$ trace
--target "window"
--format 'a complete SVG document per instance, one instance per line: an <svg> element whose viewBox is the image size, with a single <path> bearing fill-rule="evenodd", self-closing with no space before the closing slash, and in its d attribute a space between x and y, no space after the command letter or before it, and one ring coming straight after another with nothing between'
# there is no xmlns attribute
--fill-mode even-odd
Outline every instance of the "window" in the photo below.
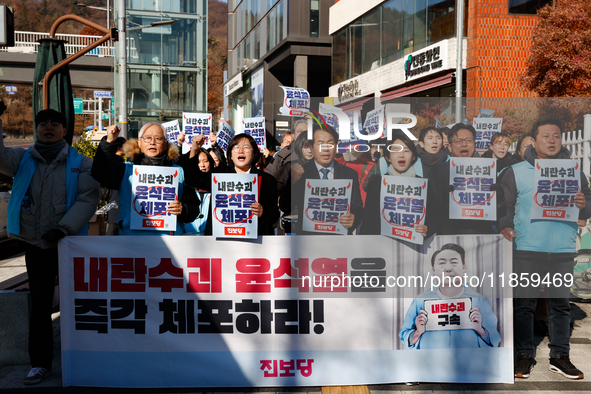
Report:
<svg viewBox="0 0 591 394"><path fill-rule="evenodd" d="M536 14L539 9L548 4L552 4L552 0L509 0L509 13L526 14Z"/></svg>

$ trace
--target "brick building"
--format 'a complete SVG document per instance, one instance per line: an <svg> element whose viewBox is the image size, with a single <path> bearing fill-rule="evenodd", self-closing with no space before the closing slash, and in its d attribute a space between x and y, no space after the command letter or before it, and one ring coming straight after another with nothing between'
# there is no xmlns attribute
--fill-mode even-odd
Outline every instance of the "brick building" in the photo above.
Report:
<svg viewBox="0 0 591 394"><path fill-rule="evenodd" d="M413 105L413 97L455 97L456 65L457 49L455 0L368 0L361 3L356 0L341 0L331 8L329 31L333 38L333 69L330 96L335 98L334 103L351 110L387 103L405 103ZM536 10L552 0L467 0L464 13L463 68L463 97L467 97L467 113L479 106L485 106L488 98L531 97L535 96L519 86L518 77L525 70L532 34L537 22ZM454 113L455 100L448 100L450 115Z"/></svg>

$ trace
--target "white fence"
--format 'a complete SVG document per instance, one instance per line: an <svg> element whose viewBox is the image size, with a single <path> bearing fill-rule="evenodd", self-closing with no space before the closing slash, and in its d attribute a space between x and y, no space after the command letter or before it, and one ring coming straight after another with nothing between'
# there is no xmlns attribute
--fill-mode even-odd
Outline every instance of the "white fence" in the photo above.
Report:
<svg viewBox="0 0 591 394"><path fill-rule="evenodd" d="M562 145L566 147L571 153L571 158L581 160L581 164L584 172L588 177L591 176L591 114L584 115L584 123L583 130L576 130L569 132L563 133L562 138ZM516 141L511 146L509 151L514 154L516 150Z"/></svg>
<svg viewBox="0 0 591 394"><path fill-rule="evenodd" d="M0 52L38 53L39 39L49 38L49 33L15 31L15 47L6 47L0 48ZM56 38L62 40L66 41L65 49L68 56L77 52L101 38L101 36L78 35L70 34L56 34ZM113 57L113 45L108 41L90 51L85 55L104 57Z"/></svg>

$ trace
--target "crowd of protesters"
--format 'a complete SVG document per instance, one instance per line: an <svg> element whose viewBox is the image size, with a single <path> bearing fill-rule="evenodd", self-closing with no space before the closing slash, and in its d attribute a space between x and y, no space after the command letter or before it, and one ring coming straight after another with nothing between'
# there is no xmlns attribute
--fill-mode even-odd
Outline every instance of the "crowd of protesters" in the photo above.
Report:
<svg viewBox="0 0 591 394"><path fill-rule="evenodd" d="M506 133L494 134L489 148L481 157L497 158L497 221L461 220L449 218L449 177L451 157L480 157L475 148L476 132L470 125L456 124L451 129L428 127L420 131L418 145L401 131L394 131L391 141L377 141L366 152L343 155L338 151L339 135L329 126L315 123L309 139L307 120L295 121L291 132L286 134L277 153L268 150L260 151L255 140L247 134L238 134L229 142L226 152L217 145L215 134L210 135L211 149L202 149L204 137L194 137L189 153L180 154L178 146L168 141L165 129L159 123L149 122L141 128L136 139L123 140L116 125L108 127L106 136L100 143L93 163L70 148L64 140L66 125L65 116L53 110L44 110L36 118L38 140L31 149L5 148L0 138L0 172L15 177L8 221L10 235L28 243L26 258L32 294L32 322L30 338L31 371L25 380L26 384L36 384L51 372L51 301L57 268L57 240L81 232L95 210L99 196L99 186L118 192L119 212L116 226L120 235L154 235L156 231L130 230L131 175L134 165L177 167L179 174L179 198L169 204L168 211L178 217L175 235L212 235L212 173L256 174L260 183L259 200L249 207L258 218L258 236L287 233L306 234L297 218L304 208L304 191L307 179L346 179L352 181L350 209L338 219L350 234L380 234L380 192L382 175L428 178L428 193L425 225L416 225L416 231L423 235L500 234L514 243L514 260L520 271L528 273L539 260L563 272L573 272L577 223L530 220L535 159L567 159L571 153L561 145L562 126L558 120L546 119L535 123L530 134L519 139L515 154L508 153L513 139ZM548 300L550 345L550 369L574 380L584 376L569 360L570 321L568 297L560 295ZM527 294L514 300L515 325L516 377L527 378L534 364L533 317L537 297ZM572 202L580 209L579 220L587 220L591 215L591 192L585 175L581 172L581 190ZM185 139L181 132L178 145Z"/></svg>

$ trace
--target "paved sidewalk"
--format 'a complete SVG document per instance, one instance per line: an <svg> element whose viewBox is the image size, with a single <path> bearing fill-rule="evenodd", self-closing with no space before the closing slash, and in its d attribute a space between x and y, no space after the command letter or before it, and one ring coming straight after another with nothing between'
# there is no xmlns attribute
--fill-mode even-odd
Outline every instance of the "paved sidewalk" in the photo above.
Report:
<svg viewBox="0 0 591 394"><path fill-rule="evenodd" d="M529 379L518 379L515 384L418 384L411 386L402 384L380 385L368 385L371 394L408 393L420 394L433 393L441 394L446 393L492 393L499 394L520 391L535 391L542 394L559 392L564 393L572 393L591 392L591 304L583 303L571 303L574 327L571 339L571 359L575 365L585 373L586 380L572 381L548 370L549 360L548 338L535 337L538 344L537 363ZM24 386L23 379L30 366L0 366L0 388L2 394L10 392L25 393L32 391L43 393L201 393L246 393L277 394L291 392L315 394L321 394L321 387L247 389L243 388L229 389L218 388L210 389L119 389L61 387L61 368L59 318L59 312L53 315L54 323L54 350L55 354L52 375L35 386Z"/></svg>
<svg viewBox="0 0 591 394"><path fill-rule="evenodd" d="M19 254L5 259L0 261L0 282L10 279L20 274L26 272L25 259L24 252Z"/></svg>

